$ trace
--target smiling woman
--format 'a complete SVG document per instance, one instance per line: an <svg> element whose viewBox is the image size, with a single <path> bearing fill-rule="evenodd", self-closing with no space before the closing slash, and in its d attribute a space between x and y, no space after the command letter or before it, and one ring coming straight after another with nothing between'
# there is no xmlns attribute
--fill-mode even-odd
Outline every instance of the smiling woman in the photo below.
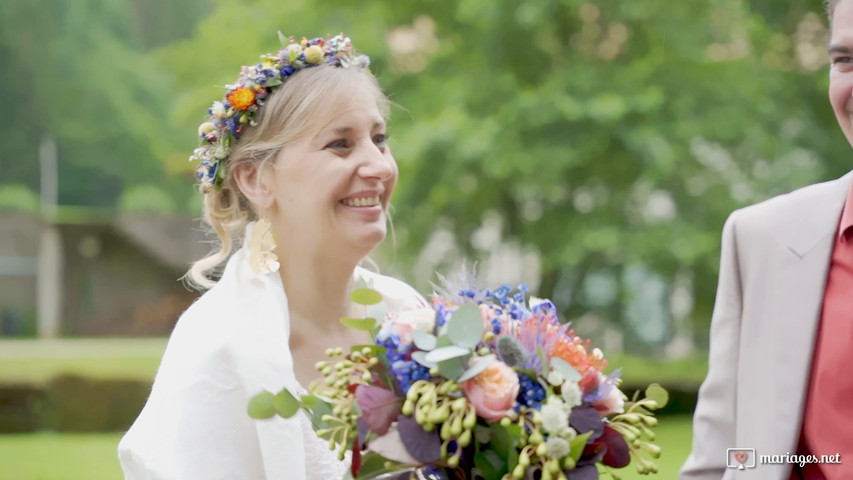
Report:
<svg viewBox="0 0 853 480"><path fill-rule="evenodd" d="M386 236L386 212L399 173L387 142L388 101L367 68L369 59L355 53L348 38L341 36L291 42L274 55L263 55L259 64L242 68L241 76L209 110L210 118L199 127L201 146L194 153L204 199L204 219L219 238L219 248L193 265L186 277L190 284L209 289L180 319L170 339L147 404L119 446L121 464L127 479L227 478L232 479L286 478L295 480L341 478L347 468L314 433L305 415L256 422L245 413L250 399L256 392L287 389L297 397L317 374L313 367L327 347L365 343L338 322L341 317L363 316L349 298L356 280L361 278L382 294L391 316L401 309L421 307L426 301L407 284L362 269L358 265Z"/></svg>

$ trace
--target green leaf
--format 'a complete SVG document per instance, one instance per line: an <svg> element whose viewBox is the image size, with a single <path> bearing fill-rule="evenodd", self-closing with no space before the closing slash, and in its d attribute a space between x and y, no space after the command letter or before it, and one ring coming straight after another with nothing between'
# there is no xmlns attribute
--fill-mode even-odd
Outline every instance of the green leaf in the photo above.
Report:
<svg viewBox="0 0 853 480"><path fill-rule="evenodd" d="M447 330L447 334L450 340L456 345L467 348L473 348L482 341L483 335L483 323L479 308L475 303L466 303L457 309L452 315L448 322Z"/></svg>
<svg viewBox="0 0 853 480"><path fill-rule="evenodd" d="M382 295L375 290L367 288L360 288L353 291L350 296L353 302L362 305L373 305L377 304L382 301Z"/></svg>
<svg viewBox="0 0 853 480"><path fill-rule="evenodd" d="M273 87L278 86L282 84L281 80L277 78L268 78L265 84L266 87Z"/></svg>
<svg viewBox="0 0 853 480"><path fill-rule="evenodd" d="M477 443L484 444L489 444L491 441L491 429L488 427L483 425L477 424L474 429L474 436Z"/></svg>
<svg viewBox="0 0 853 480"><path fill-rule="evenodd" d="M506 471L506 462L498 453L493 450L484 450L475 455L474 462L476 468L480 470L480 474L485 478L490 479L494 479L501 478L502 474Z"/></svg>
<svg viewBox="0 0 853 480"><path fill-rule="evenodd" d="M353 318L345 317L341 319L341 323L346 327L361 331L369 331L373 329L376 325L376 320L372 318Z"/></svg>
<svg viewBox="0 0 853 480"><path fill-rule="evenodd" d="M311 408L311 419L314 430L326 429L330 427L330 423L323 421L322 418L325 415L332 415L333 413L331 405L325 401L321 401Z"/></svg>
<svg viewBox="0 0 853 480"><path fill-rule="evenodd" d="M521 429L518 425L512 424L505 427L498 422L490 424L491 434L491 443L494 447L496 452L506 461L507 467L507 471L512 471L518 463L518 444L521 433Z"/></svg>
<svg viewBox="0 0 853 480"><path fill-rule="evenodd" d="M426 354L425 360L429 362L439 363L446 360L463 356L471 353L470 348L465 348L454 345L447 346L435 349Z"/></svg>
<svg viewBox="0 0 853 480"><path fill-rule="evenodd" d="M437 339L434 335L424 332L416 330L412 333L412 337L417 348L424 351L430 351L436 348Z"/></svg>
<svg viewBox="0 0 853 480"><path fill-rule="evenodd" d="M496 359L496 355L491 354L481 357L476 357L473 359L473 363L462 375L458 380L458 382L463 382L474 377L483 371L490 364Z"/></svg>
<svg viewBox="0 0 853 480"><path fill-rule="evenodd" d="M373 452L367 451L362 453L362 457L361 466L358 472L358 478L372 478L377 476L380 474L393 469L388 469L385 465L387 461L383 456Z"/></svg>
<svg viewBox="0 0 853 480"><path fill-rule="evenodd" d="M298 400L286 389L284 389L276 395L274 401L275 410L282 418L289 418L298 412L301 405L299 400Z"/></svg>
<svg viewBox="0 0 853 480"><path fill-rule="evenodd" d="M248 413L252 418L259 419L266 419L271 418L276 415L275 401L275 397L271 392L265 391L251 398L248 407Z"/></svg>
<svg viewBox="0 0 853 480"><path fill-rule="evenodd" d="M645 394L646 397L655 401L657 405L657 408L662 408L668 403L669 397L668 391L658 384L654 383L647 387Z"/></svg>
<svg viewBox="0 0 853 480"><path fill-rule="evenodd" d="M582 377L580 373L572 366L561 358L555 357L551 359L551 367L557 372L566 380L572 382L578 382Z"/></svg>
<svg viewBox="0 0 853 480"><path fill-rule="evenodd" d="M308 408L312 409L318 404L322 402L320 398L314 395L305 395L300 398L301 404Z"/></svg>
<svg viewBox="0 0 853 480"><path fill-rule="evenodd" d="M594 431L591 430L577 436L569 442L570 444L570 456L576 463L581 456L586 444L589 437Z"/></svg>
<svg viewBox="0 0 853 480"><path fill-rule="evenodd" d="M421 351L417 351L412 354L412 359L421 365L430 369L435 368L438 366L435 362L430 362L425 359L427 352Z"/></svg>
<svg viewBox="0 0 853 480"><path fill-rule="evenodd" d="M438 368L441 375L446 378L451 379L458 379L466 370L465 364L466 365L465 357L455 357L439 362L438 363Z"/></svg>

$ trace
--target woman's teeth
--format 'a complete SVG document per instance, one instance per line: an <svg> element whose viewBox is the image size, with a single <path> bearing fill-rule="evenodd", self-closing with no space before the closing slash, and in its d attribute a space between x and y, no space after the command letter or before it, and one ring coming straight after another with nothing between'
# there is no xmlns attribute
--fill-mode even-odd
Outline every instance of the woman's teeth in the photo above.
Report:
<svg viewBox="0 0 853 480"><path fill-rule="evenodd" d="M348 206L359 207L365 207L378 205L380 202L379 196L375 196L371 197L349 198L342 200L341 202Z"/></svg>

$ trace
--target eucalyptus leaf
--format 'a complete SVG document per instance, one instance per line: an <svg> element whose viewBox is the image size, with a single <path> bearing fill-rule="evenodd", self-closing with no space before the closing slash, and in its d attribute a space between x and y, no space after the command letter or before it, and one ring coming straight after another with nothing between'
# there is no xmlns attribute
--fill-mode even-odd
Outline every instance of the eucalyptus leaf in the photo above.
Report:
<svg viewBox="0 0 853 480"><path fill-rule="evenodd" d="M438 348L427 353L425 360L431 362L439 363L445 360L462 356L471 353L470 349L454 345Z"/></svg>
<svg viewBox="0 0 853 480"><path fill-rule="evenodd" d="M669 399L669 392L657 383L653 383L646 388L645 395L646 397L655 401L658 409L663 407L667 404Z"/></svg>
<svg viewBox="0 0 853 480"><path fill-rule="evenodd" d="M375 290L367 288L360 288L353 291L350 296L353 302L362 305L373 305L377 304L382 301L382 295Z"/></svg>
<svg viewBox="0 0 853 480"><path fill-rule="evenodd" d="M264 391L251 398L248 407L248 413L252 418L259 419L266 419L271 418L276 415L275 400L275 395L268 391Z"/></svg>
<svg viewBox="0 0 853 480"><path fill-rule="evenodd" d="M465 357L455 357L442 361L438 363L438 368L441 375L446 378L457 380L466 370L465 366L466 364Z"/></svg>
<svg viewBox="0 0 853 480"><path fill-rule="evenodd" d="M417 330L412 333L412 337L417 348L424 351L430 351L436 348L437 340L435 336L431 334Z"/></svg>
<svg viewBox="0 0 853 480"><path fill-rule="evenodd" d="M572 382L578 382L582 377L580 373L572 366L561 358L555 357L551 359L551 367L563 377L563 379Z"/></svg>
<svg viewBox="0 0 853 480"><path fill-rule="evenodd" d="M290 418L299 411L300 405L300 401L295 398L287 389L284 389L276 395L274 399L274 404L276 412L283 418Z"/></svg>
<svg viewBox="0 0 853 480"><path fill-rule="evenodd" d="M361 331L369 331L373 329L376 325L376 320L372 318L353 318L345 317L341 319L341 323L346 327Z"/></svg>
<svg viewBox="0 0 853 480"><path fill-rule="evenodd" d="M430 362L426 360L426 356L428 352L421 351L417 351L412 354L412 359L421 365L430 369L435 368L439 365L434 362Z"/></svg>
<svg viewBox="0 0 853 480"><path fill-rule="evenodd" d="M458 380L458 382L463 382L476 376L484 370L496 359L496 355L491 354L481 357L475 357L467 369Z"/></svg>
<svg viewBox="0 0 853 480"><path fill-rule="evenodd" d="M447 334L450 340L456 345L468 348L473 348L482 341L484 328L481 314L478 306L473 303L466 303L457 309L452 315L447 324Z"/></svg>

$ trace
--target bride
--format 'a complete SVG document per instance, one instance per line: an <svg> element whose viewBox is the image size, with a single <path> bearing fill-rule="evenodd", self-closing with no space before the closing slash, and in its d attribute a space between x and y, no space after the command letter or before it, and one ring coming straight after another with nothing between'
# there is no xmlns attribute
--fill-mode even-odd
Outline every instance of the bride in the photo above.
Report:
<svg viewBox="0 0 853 480"><path fill-rule="evenodd" d="M348 467L314 433L305 415L257 421L247 416L248 399L263 390L301 392L318 374L313 368L327 347L355 345L367 341L340 324L340 317L362 315L348 298L355 279L361 277L382 293L391 312L425 305L424 299L408 285L357 266L386 236L386 214L398 172L387 141L386 122L390 103L367 68L370 60L354 51L348 38L338 37L293 42L274 55L262 55L260 64L245 67L222 101L212 104L209 121L200 126L201 146L194 153L204 198L204 218L219 238L219 250L195 263L186 276L192 284L209 290L181 316L171 336L146 406L119 445L119 457L126 479L281 479L298 480L342 478Z"/></svg>

